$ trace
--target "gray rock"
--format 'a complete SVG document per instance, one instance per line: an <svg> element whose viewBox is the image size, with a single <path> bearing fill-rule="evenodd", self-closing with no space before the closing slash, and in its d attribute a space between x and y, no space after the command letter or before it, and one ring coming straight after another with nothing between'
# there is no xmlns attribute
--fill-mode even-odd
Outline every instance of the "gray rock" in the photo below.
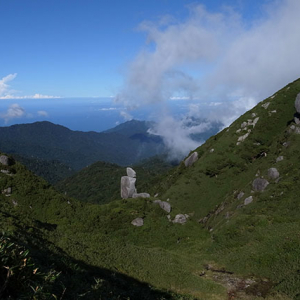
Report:
<svg viewBox="0 0 300 300"><path fill-rule="evenodd" d="M130 177L135 178L136 177L136 173L132 168L128 167L126 168L127 176Z"/></svg>
<svg viewBox="0 0 300 300"><path fill-rule="evenodd" d="M183 214L178 214L175 216L175 220L174 218L173 223L177 223L182 224L186 223L187 219L185 215Z"/></svg>
<svg viewBox="0 0 300 300"><path fill-rule="evenodd" d="M295 108L298 114L299 112L300 114L300 93L298 93L295 100Z"/></svg>
<svg viewBox="0 0 300 300"><path fill-rule="evenodd" d="M18 205L18 202L16 200L12 200L13 205L16 206Z"/></svg>
<svg viewBox="0 0 300 300"><path fill-rule="evenodd" d="M144 223L143 218L139 218L141 217L135 219L130 223L133 225L139 227L144 225Z"/></svg>
<svg viewBox="0 0 300 300"><path fill-rule="evenodd" d="M146 193L134 193L132 196L132 198L150 198L150 194Z"/></svg>
<svg viewBox="0 0 300 300"><path fill-rule="evenodd" d="M242 142L249 136L250 132L247 132L245 135L241 136L238 138L238 142Z"/></svg>
<svg viewBox="0 0 300 300"><path fill-rule="evenodd" d="M133 178L128 176L124 176L122 177L121 178L121 198L123 199L132 198L133 194L137 193L136 192L135 184L136 180L136 178Z"/></svg>
<svg viewBox="0 0 300 300"><path fill-rule="evenodd" d="M262 178L257 178L253 181L252 186L255 191L261 192L265 190L264 189L268 186L269 182L266 179Z"/></svg>
<svg viewBox="0 0 300 300"><path fill-rule="evenodd" d="M297 125L299 125L300 123L300 116L298 113L294 115L294 120Z"/></svg>
<svg viewBox="0 0 300 300"><path fill-rule="evenodd" d="M298 127L295 128L295 133L298 134L300 134L300 128Z"/></svg>
<svg viewBox="0 0 300 300"><path fill-rule="evenodd" d="M244 196L244 192L241 191L237 196L238 201L239 200Z"/></svg>
<svg viewBox="0 0 300 300"><path fill-rule="evenodd" d="M241 125L241 128L245 128L248 124L247 122L243 122Z"/></svg>
<svg viewBox="0 0 300 300"><path fill-rule="evenodd" d="M278 178L280 174L279 173L277 169L275 168L272 168L268 169L268 176L269 178L274 180Z"/></svg>
<svg viewBox="0 0 300 300"><path fill-rule="evenodd" d="M168 213L172 212L171 211L171 206L168 202L159 200L154 200L156 201L152 201L154 202L152 203L159 204L160 207Z"/></svg>
<svg viewBox="0 0 300 300"><path fill-rule="evenodd" d="M283 156L279 156L278 158L277 156L276 162L279 162L285 159L284 158Z"/></svg>
<svg viewBox="0 0 300 300"><path fill-rule="evenodd" d="M266 109L269 107L270 103L271 102L267 102L261 105L261 106Z"/></svg>
<svg viewBox="0 0 300 300"><path fill-rule="evenodd" d="M8 166L12 164L12 162L10 158L5 155L1 155L0 158L0 163L3 165Z"/></svg>
<svg viewBox="0 0 300 300"><path fill-rule="evenodd" d="M251 196L247 197L244 201L244 205L248 205L249 204L253 201L253 197Z"/></svg>
<svg viewBox="0 0 300 300"><path fill-rule="evenodd" d="M257 114L256 113L252 113L251 115L253 118L257 116Z"/></svg>
<svg viewBox="0 0 300 300"><path fill-rule="evenodd" d="M194 164L198 159L198 154L197 152L193 152L184 162L185 166L188 167Z"/></svg>
<svg viewBox="0 0 300 300"><path fill-rule="evenodd" d="M2 194L9 195L12 193L12 187L9 187L5 189L2 191Z"/></svg>

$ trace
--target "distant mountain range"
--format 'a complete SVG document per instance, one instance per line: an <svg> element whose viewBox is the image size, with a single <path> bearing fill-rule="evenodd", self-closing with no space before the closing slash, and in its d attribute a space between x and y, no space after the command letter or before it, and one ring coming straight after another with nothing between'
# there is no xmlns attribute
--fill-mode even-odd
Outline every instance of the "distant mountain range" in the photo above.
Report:
<svg viewBox="0 0 300 300"><path fill-rule="evenodd" d="M153 156L165 154L166 150L162 138L157 135L148 134L149 127L153 126L153 122L131 120L106 131L102 132L91 132L73 131L63 126L54 124L46 121L27 124L14 125L7 127L0 127L0 149L4 152L11 154L36 174L44 178L51 183L55 183L98 161L106 162L123 166L135 165L143 160ZM197 140L204 140L208 138L219 130L219 124L211 128L206 132L193 136Z"/></svg>
<svg viewBox="0 0 300 300"><path fill-rule="evenodd" d="M148 157L163 153L165 149L161 138L147 133L150 124L143 121L132 120L105 132L89 132L73 131L65 127L48 122L37 122L30 124L15 125L8 127L0 127L0 148L5 152L11 154L17 154L28 159L36 159L50 161L57 161L70 167L75 170L79 170L97 161L103 161L117 164L122 166L134 164Z"/></svg>

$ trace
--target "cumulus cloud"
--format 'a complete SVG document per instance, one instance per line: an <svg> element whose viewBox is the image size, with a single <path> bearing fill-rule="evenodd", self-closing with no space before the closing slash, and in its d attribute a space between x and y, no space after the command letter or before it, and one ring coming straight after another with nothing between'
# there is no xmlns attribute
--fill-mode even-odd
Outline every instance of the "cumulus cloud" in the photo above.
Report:
<svg viewBox="0 0 300 300"><path fill-rule="evenodd" d="M0 117L4 120L6 124L9 120L22 117L26 115L25 109L23 108L18 104L11 104L5 113L0 113Z"/></svg>
<svg viewBox="0 0 300 300"><path fill-rule="evenodd" d="M189 7L189 15L184 21L170 18L158 23L150 22L144 22L140 25L139 29L147 34L147 43L144 48L130 64L125 79L125 83L115 100L122 103L127 107L133 108L152 103L178 98L197 99L201 101L212 101L211 112L205 115L213 121L221 121L224 125L228 125L241 114L283 86L299 77L300 71L300 61L298 51L300 47L300 36L298 32L300 25L300 0L275 0L261 5L262 17L250 22L244 20L242 15L228 7L217 12L210 12L202 5L194 5ZM184 153L194 144L188 137L184 137L179 125L175 127L174 120L162 116L157 132L161 134L170 147L182 147ZM176 133L169 129L171 122ZM195 117L202 113L194 110Z"/></svg>

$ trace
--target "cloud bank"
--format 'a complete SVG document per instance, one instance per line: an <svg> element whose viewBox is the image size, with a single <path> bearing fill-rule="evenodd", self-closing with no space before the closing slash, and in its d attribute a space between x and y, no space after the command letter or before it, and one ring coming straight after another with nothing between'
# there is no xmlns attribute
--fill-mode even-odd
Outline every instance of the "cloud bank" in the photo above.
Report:
<svg viewBox="0 0 300 300"><path fill-rule="evenodd" d="M211 111L206 117L214 121L220 121L227 126L241 114L286 84L298 78L300 74L300 62L298 50L300 46L300 36L298 31L300 27L300 0L273 0L268 5L262 4L261 8L263 12L260 19L245 21L239 13L228 7L218 12L210 12L202 5L189 6L189 15L184 21L171 18L165 19L161 22L143 22L138 28L147 34L147 42L144 48L130 64L125 79L125 84L116 98L116 102L121 102L128 108L133 108L158 102L184 97L200 101L212 101L219 104L212 107ZM176 126L177 120L161 117L160 128L167 128L172 121L177 133L161 130L163 138L170 138L170 147L177 148L179 152L187 152L186 146L194 147L193 143L183 139L184 134L178 131ZM180 138L176 141L176 135Z"/></svg>

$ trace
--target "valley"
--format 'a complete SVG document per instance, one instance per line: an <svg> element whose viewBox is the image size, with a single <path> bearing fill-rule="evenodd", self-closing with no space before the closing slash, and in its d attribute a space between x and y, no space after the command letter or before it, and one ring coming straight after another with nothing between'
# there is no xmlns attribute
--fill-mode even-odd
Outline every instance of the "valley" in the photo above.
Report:
<svg viewBox="0 0 300 300"><path fill-rule="evenodd" d="M184 159L176 166L162 161L161 140L146 134L144 124L134 121L134 127L140 126L141 130L138 136L126 127L121 135L118 129L103 133L91 132L85 135L46 122L36 125L27 125L29 133L36 137L29 139L22 127L15 125L8 128L0 128L1 143L0 208L0 221L2 232L0 255L1 260L0 297L5 299L22 297L26 299L276 299L280 300L300 299L300 223L299 219L300 205L297 189L300 176L299 166L300 152L300 132L298 103L300 90L300 78L261 102L189 154L197 153L195 162L187 166ZM54 188L50 183L34 174L19 162L15 154L26 158L43 159L71 167L71 172L57 179ZM131 166L137 173L136 189L149 193L152 197L120 199L120 178L126 175L126 166ZM136 141L146 144L145 151L139 158L148 160L136 160ZM170 203L171 211L167 212L154 202L158 200ZM101 158L92 143L103 143ZM177 215L184 215L186 219L182 224L174 222ZM133 226L132 221L137 218L143 219L143 226ZM24 254L27 248L30 259L35 265L28 264ZM19 133L17 141L9 138L13 131ZM41 141L44 132L54 139ZM74 142L71 149L67 143L68 138ZM155 158L149 158L149 153L160 154ZM82 149L88 149L90 156L83 154ZM45 142L37 147L36 140Z"/></svg>

